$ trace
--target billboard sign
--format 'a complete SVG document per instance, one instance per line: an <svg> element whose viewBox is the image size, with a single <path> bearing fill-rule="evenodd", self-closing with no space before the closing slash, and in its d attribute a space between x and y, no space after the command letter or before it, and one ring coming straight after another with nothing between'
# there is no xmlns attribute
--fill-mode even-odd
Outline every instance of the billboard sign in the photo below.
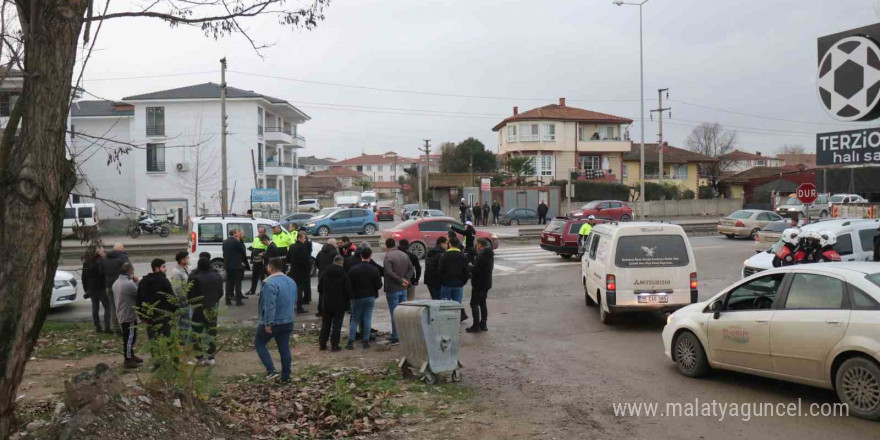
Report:
<svg viewBox="0 0 880 440"><path fill-rule="evenodd" d="M868 121L880 118L880 43L880 23L818 38L818 58L817 89L822 106L831 117L841 121Z"/></svg>
<svg viewBox="0 0 880 440"><path fill-rule="evenodd" d="M816 157L817 165L848 165L871 164L880 164L880 128L862 129L837 132L822 133L816 134Z"/></svg>
<svg viewBox="0 0 880 440"><path fill-rule="evenodd" d="M281 216L281 202L279 190L272 188L255 188L251 190L251 207L254 218L262 218L275 220L279 220Z"/></svg>
<svg viewBox="0 0 880 440"><path fill-rule="evenodd" d="M489 178L482 178L481 181L481 191L490 191L491 189L491 179Z"/></svg>

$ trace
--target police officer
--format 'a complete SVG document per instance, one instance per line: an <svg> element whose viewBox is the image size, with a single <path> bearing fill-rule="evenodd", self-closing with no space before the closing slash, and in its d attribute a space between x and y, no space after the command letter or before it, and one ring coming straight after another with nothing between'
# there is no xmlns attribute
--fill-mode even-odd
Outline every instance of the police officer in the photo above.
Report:
<svg viewBox="0 0 880 440"><path fill-rule="evenodd" d="M578 244L582 247L586 245L585 241L591 232L592 228L595 224L595 218L592 214L587 217L587 222L582 225L579 231Z"/></svg>
<svg viewBox="0 0 880 440"><path fill-rule="evenodd" d="M281 225L276 221L273 225L273 230L272 241L276 246L279 251L284 252L285 255L290 244L287 239L288 236Z"/></svg>
<svg viewBox="0 0 880 440"><path fill-rule="evenodd" d="M265 276L265 267L263 263L262 254L267 250L267 245L264 245L261 239L266 234L266 228L263 226L258 226L258 233L254 238L251 247L252 256L251 257L253 265L252 266L252 281L250 289L247 295L255 295L257 286L258 283L263 281L263 277Z"/></svg>
<svg viewBox="0 0 880 440"><path fill-rule="evenodd" d="M287 233L287 235L288 245L291 246L297 242L298 232L297 227L294 223L290 223L288 226L289 230L285 232Z"/></svg>

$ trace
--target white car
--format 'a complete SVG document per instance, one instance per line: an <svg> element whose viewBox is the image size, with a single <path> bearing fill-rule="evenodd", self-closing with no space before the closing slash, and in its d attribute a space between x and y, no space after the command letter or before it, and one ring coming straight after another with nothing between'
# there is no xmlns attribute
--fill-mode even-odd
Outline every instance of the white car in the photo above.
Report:
<svg viewBox="0 0 880 440"><path fill-rule="evenodd" d="M698 297L696 262L689 242L681 226L667 223L628 222L599 224L593 227L585 245L581 264L585 301L588 306L598 306L601 323L610 324L614 315L636 312L657 311L672 311L696 302Z"/></svg>
<svg viewBox="0 0 880 440"><path fill-rule="evenodd" d="M73 303L76 299L77 293L77 281L72 273L62 270L56 270L54 278L54 282L50 304L50 308L54 308Z"/></svg>
<svg viewBox="0 0 880 440"><path fill-rule="evenodd" d="M301 199L297 205L297 212L306 212L315 213L321 210L322 208L318 200L319 199Z"/></svg>
<svg viewBox="0 0 880 440"><path fill-rule="evenodd" d="M830 219L809 224L800 228L804 231L814 231L826 230L836 235L837 241L833 249L841 256L842 261L871 261L873 257L873 238L880 226L880 219ZM773 268L772 262L774 254L782 242L779 242L766 251L757 253L743 262L742 277L744 278L758 272Z"/></svg>
<svg viewBox="0 0 880 440"><path fill-rule="evenodd" d="M833 194L830 199L830 205L844 204L867 203L869 201L859 195L855 194Z"/></svg>
<svg viewBox="0 0 880 440"><path fill-rule="evenodd" d="M675 363L682 374L691 377L705 376L712 368L730 370L835 390L852 415L873 420L880 420L880 264L861 262L857 263L823 263L789 266L766 271L739 281L706 301L690 305L671 314L662 333L665 355Z"/></svg>

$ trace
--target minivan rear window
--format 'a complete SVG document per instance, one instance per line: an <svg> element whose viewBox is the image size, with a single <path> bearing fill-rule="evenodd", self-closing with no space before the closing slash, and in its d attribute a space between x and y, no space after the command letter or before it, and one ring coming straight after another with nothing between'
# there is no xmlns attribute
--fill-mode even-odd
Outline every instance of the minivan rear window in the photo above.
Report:
<svg viewBox="0 0 880 440"><path fill-rule="evenodd" d="M545 233L557 233L561 232L565 225L566 221L562 220L552 220L543 231Z"/></svg>
<svg viewBox="0 0 880 440"><path fill-rule="evenodd" d="M623 236L619 238L615 258L615 266L620 267L679 267L686 266L689 262L686 243L681 235L640 235L638 236Z"/></svg>
<svg viewBox="0 0 880 440"><path fill-rule="evenodd" d="M204 223L198 225L198 243L222 243L224 239L223 226L221 223Z"/></svg>

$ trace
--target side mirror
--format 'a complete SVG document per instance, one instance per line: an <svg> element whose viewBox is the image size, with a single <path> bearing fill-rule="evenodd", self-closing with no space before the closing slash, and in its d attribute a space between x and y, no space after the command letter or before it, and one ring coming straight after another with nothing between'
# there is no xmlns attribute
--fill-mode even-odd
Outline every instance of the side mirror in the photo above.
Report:
<svg viewBox="0 0 880 440"><path fill-rule="evenodd" d="M720 316L723 307L723 303L722 300L716 300L710 304L709 309L714 315L713 314L714 319L718 319Z"/></svg>

